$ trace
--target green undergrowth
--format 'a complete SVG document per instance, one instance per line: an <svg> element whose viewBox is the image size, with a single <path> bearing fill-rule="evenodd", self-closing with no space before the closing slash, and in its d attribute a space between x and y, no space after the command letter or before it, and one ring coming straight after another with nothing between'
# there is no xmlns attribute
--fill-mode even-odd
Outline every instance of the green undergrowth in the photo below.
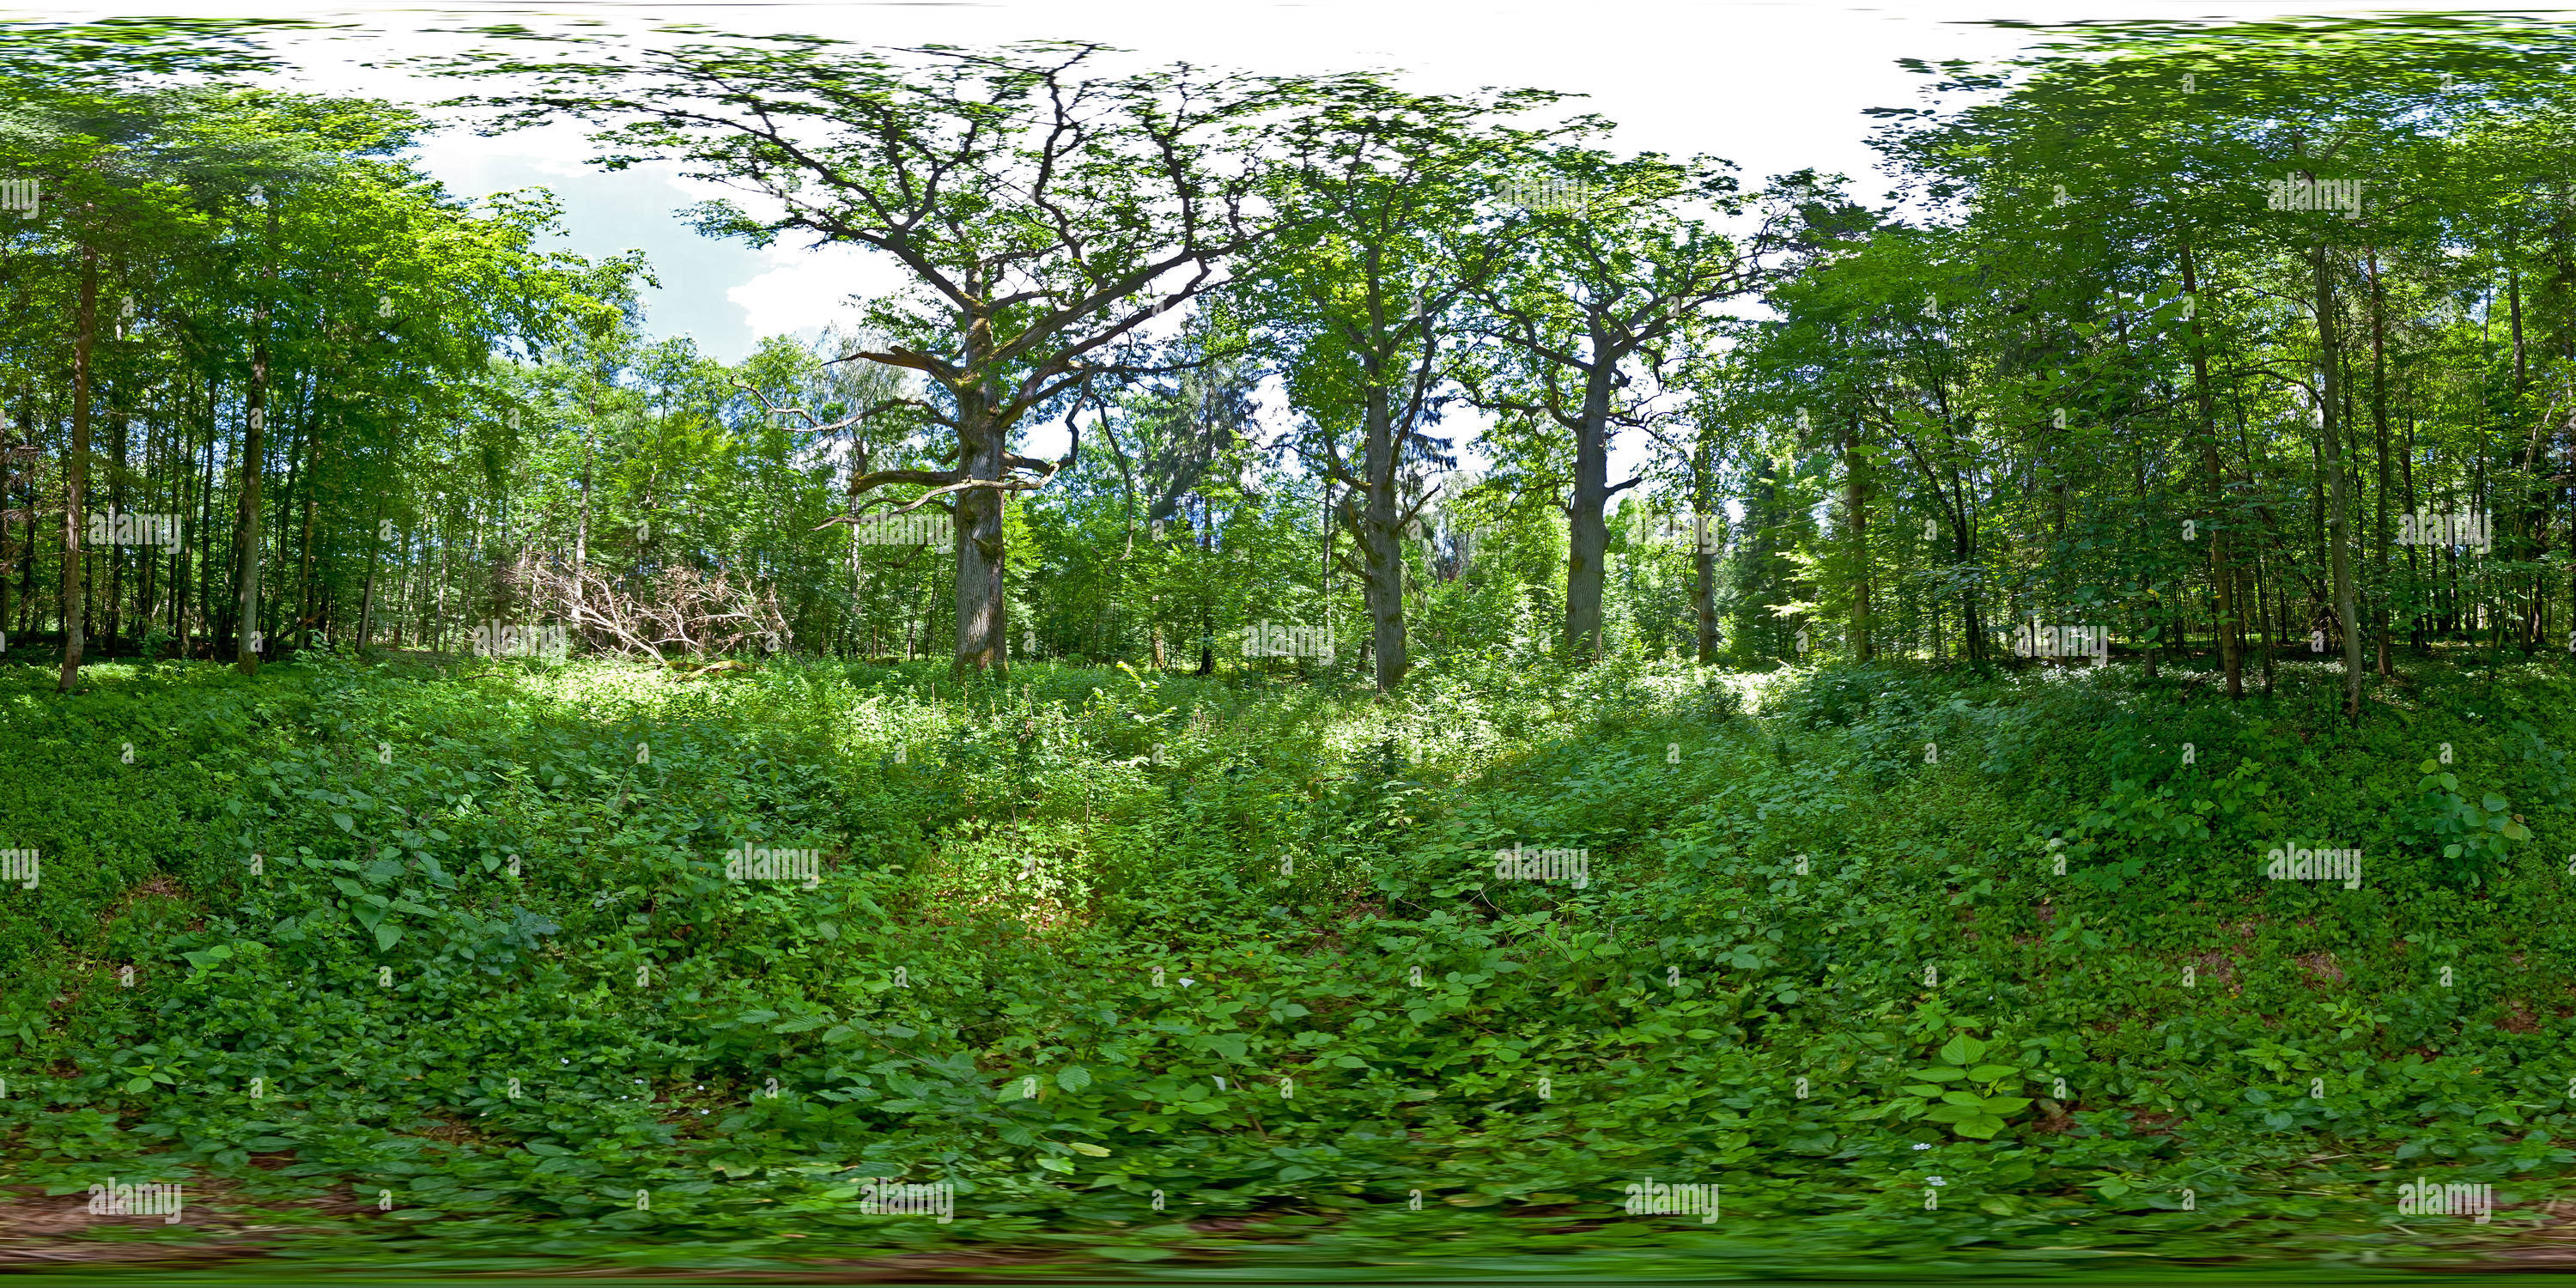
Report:
<svg viewBox="0 0 2576 1288"><path fill-rule="evenodd" d="M1440 1265L1604 1275L2043 1275L2138 1262L2339 1267L2459 1262L2523 1245L2567 1183L2576 1044L2569 944L2576 685L2555 665L2457 674L2428 663L2343 723L2337 671L2292 663L2275 697L2230 704L2187 677L1851 666L1746 677L1651 666L1422 671L1394 701L1332 686L1029 664L1003 685L960 686L929 666L780 663L696 681L620 664L382 664L315 655L248 680L206 664L92 668L89 692L60 698L40 667L0 671L0 846L40 852L39 887L0 890L0 1181L24 1204L80 1205L106 1179L187 1185L187 1220L109 1222L86 1237L241 1243L304 1266L742 1268L975 1249L995 1268L1088 1267L1144 1276L1265 1268L1312 1277ZM2400 1215L2398 1185L2416 1178L2493 1186L2494 1221ZM1629 1215L1623 1195L1644 1183L1723 1186L1720 1215ZM954 1220L861 1211L871 1179L949 1186ZM2272 849L2359 849L2360 884L2268 877ZM1497 877L1496 850L1581 852L1584 882ZM727 851L812 852L817 880L727 878Z"/></svg>

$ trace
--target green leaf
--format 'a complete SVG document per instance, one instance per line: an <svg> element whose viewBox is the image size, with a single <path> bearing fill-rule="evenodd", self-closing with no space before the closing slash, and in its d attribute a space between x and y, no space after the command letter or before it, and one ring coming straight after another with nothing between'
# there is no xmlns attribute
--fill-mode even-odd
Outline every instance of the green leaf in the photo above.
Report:
<svg viewBox="0 0 2576 1288"><path fill-rule="evenodd" d="M1940 1048L1939 1055L1945 1064L1965 1066L1975 1061L1985 1052L1986 1044L1963 1033L1955 1036Z"/></svg>
<svg viewBox="0 0 2576 1288"><path fill-rule="evenodd" d="M1959 1068L1944 1066L1937 1066L1916 1071L1908 1076L1924 1081L1939 1082L1955 1081L1966 1076L1966 1072Z"/></svg>
<svg viewBox="0 0 2576 1288"><path fill-rule="evenodd" d="M1080 1066L1069 1066L1056 1072L1054 1080L1060 1088L1069 1092L1079 1091L1091 1085L1093 1080L1087 1069Z"/></svg>
<svg viewBox="0 0 2576 1288"><path fill-rule="evenodd" d="M1981 1139L1991 1139L2007 1125L2002 1119L1989 1115L1980 1114L1955 1124L1953 1128L1959 1135Z"/></svg>
<svg viewBox="0 0 2576 1288"><path fill-rule="evenodd" d="M336 826L345 832L354 832L354 820L350 814L335 811L330 817Z"/></svg>
<svg viewBox="0 0 2576 1288"><path fill-rule="evenodd" d="M2011 1077L2020 1072L2019 1068L1991 1064L1979 1066L1968 1071L1967 1077L1973 1081L1991 1083Z"/></svg>
<svg viewBox="0 0 2576 1288"><path fill-rule="evenodd" d="M401 939L403 932L399 926L388 920L373 928L380 950L388 950Z"/></svg>

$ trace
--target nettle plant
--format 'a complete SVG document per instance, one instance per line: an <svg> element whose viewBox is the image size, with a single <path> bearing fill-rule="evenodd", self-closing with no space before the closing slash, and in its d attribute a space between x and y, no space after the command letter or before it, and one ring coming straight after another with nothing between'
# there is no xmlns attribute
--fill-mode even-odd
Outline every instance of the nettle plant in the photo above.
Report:
<svg viewBox="0 0 2576 1288"><path fill-rule="evenodd" d="M2162 876L2171 881L2190 881L2194 873L2214 871L2231 844L2268 831L2275 794L2268 775L2250 757L2240 760L2233 771L2197 780L2116 779L2108 796L2050 837L2043 853L2050 874L2105 893L2116 893L2147 874L2151 863L2161 860Z"/></svg>
<svg viewBox="0 0 2576 1288"><path fill-rule="evenodd" d="M2026 1082L2024 1070L2018 1066L1979 1062L1990 1049L1990 1043L1959 1033L1942 1045L1935 1054L1936 1064L1910 1072L1904 1095L1856 1114L1856 1118L1894 1117L1901 1121L1923 1120L1947 1125L1958 1136L1990 1140L2007 1126L2008 1117L2033 1105L2032 1099L2006 1093Z"/></svg>
<svg viewBox="0 0 2576 1288"><path fill-rule="evenodd" d="M2533 833L2511 813L2507 798L2490 791L2475 804L2463 797L2457 775L2442 768L2439 760L2428 758L2419 765L2418 796L2409 812L2419 834L2442 846L2438 868L2443 879L2476 885L2489 867L2501 867L2507 856L2507 841L2528 840Z"/></svg>

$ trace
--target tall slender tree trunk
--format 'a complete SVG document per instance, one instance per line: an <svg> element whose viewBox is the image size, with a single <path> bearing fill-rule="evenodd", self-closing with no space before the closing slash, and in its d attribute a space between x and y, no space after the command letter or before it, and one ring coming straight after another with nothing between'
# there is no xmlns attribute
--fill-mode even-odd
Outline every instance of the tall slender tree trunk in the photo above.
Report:
<svg viewBox="0 0 2576 1288"><path fill-rule="evenodd" d="M368 543L368 564L362 592L360 621L352 652L363 654L368 647L372 630L373 593L377 576L382 542L371 539ZM368 530L372 535L377 529L377 524L381 522L383 504L380 497Z"/></svg>
<svg viewBox="0 0 2576 1288"><path fill-rule="evenodd" d="M1990 658L1978 598L1978 587L1973 584L1962 585L1959 593L1964 661L1981 673L1985 671ZM1965 569L1973 557L1972 532L1969 519L1954 488L1952 511L1953 552L1954 566Z"/></svg>
<svg viewBox="0 0 2576 1288"><path fill-rule="evenodd" d="M263 273L263 292L254 312L251 376L248 392L244 452L240 467L238 619L236 623L236 663L243 676L256 676L259 664L257 649L260 599L260 490L265 443L264 436L270 380L268 291L273 290L277 273L275 261L278 227L278 195L273 189L265 194L269 262Z"/></svg>
<svg viewBox="0 0 2576 1288"><path fill-rule="evenodd" d="M2513 549L2507 558L2535 564L2546 556L2549 514L2544 492L2537 483L2542 434L2546 415L2534 417L2517 483L2513 520ZM2540 645L2544 576L2536 570L2528 574L2528 593L2515 631L2526 658ZM2524 407L2529 388L2518 267L2511 274L2513 343L2515 356L2515 409Z"/></svg>
<svg viewBox="0 0 2576 1288"><path fill-rule="evenodd" d="M30 470L26 477L26 501L29 515L26 548L21 568L20 595L20 629L22 633L33 631L37 620L36 595L39 536L42 526L35 517L41 513L41 485L37 472ZM31 445L34 441L32 420L23 425L27 432L21 437Z"/></svg>
<svg viewBox="0 0 2576 1288"><path fill-rule="evenodd" d="M1872 634L1871 585L1867 535L1867 499L1869 491L1862 458L1856 453L1860 430L1859 412L1855 410L1844 423L1841 447L1845 479L1844 516L1851 568L1853 602L1851 621L1852 643L1855 658L1863 663L1875 660Z"/></svg>
<svg viewBox="0 0 2576 1288"><path fill-rule="evenodd" d="M315 437L318 418L310 386L302 390L302 406L292 409L299 412L296 436L290 439L285 455L290 467L287 489L280 493L276 515L263 525L263 530L279 533L279 554L282 562L286 553L284 535L289 529L297 473ZM297 630L280 631L273 629L281 624L288 605L282 588L278 596L266 596L264 585L261 615L263 634L271 641L284 640L291 646L297 646ZM298 391L289 383L285 399L272 394L271 403L288 403ZM270 647L273 653L278 646L272 641Z"/></svg>
<svg viewBox="0 0 2576 1288"><path fill-rule="evenodd" d="M2410 409L2404 452L2400 460L2400 469L2404 492L2403 503L2409 515L2414 513L2418 505L2418 496L2412 468L2415 452L2413 416ZM2410 644L2420 657L2429 650L2427 614L2419 611L2410 618ZM2421 541L2406 546L2410 588L2420 597L2424 578L2420 555ZM2409 407L2414 405L2410 396Z"/></svg>
<svg viewBox="0 0 2576 1288"><path fill-rule="evenodd" d="M875 657L875 625L869 609L868 583L862 555L863 547L857 525L851 523L848 534L850 540L848 566L852 581L852 623L851 640L853 649L863 649L861 656L871 659ZM854 441L851 479L856 480L868 471L869 454L865 440ZM582 532L586 535L588 515L589 464L587 442L585 438L584 497L581 516ZM855 513L857 499L853 495L848 508ZM580 547L587 542L577 542L577 560Z"/></svg>
<svg viewBox="0 0 2576 1288"><path fill-rule="evenodd" d="M323 436L308 425L303 435L305 451L292 455L301 462L290 471L287 487L290 496L300 491L302 509L298 546L296 629L292 633L293 642L299 649L308 643L319 616L314 604L313 568L314 564L313 532L319 458Z"/></svg>
<svg viewBox="0 0 2576 1288"><path fill-rule="evenodd" d="M97 286L96 253L86 245L81 249L82 269L76 321L71 406L72 439L66 471L63 577L64 647L57 692L70 692L75 686L84 646L83 629L82 541L90 438L90 403Z"/></svg>
<svg viewBox="0 0 2576 1288"><path fill-rule="evenodd" d="M1201 633L1199 650L1200 658L1196 674L1203 677L1213 675L1215 670L1212 642L1215 630L1208 600L1202 598L1200 616ZM1201 497L1201 522L1199 526L1199 544L1202 561L1212 559L1215 530L1214 502Z"/></svg>
<svg viewBox="0 0 2576 1288"><path fill-rule="evenodd" d="M216 452L220 436L220 381L215 375L207 377L206 438L203 466L199 476L199 517L197 546L192 573L193 596L209 660L218 657L223 635L217 603L215 553L218 547L215 536Z"/></svg>
<svg viewBox="0 0 2576 1288"><path fill-rule="evenodd" d="M2266 600L2277 602L2277 588L2270 585L2265 573L2265 562L2258 554L2254 570L2256 599L2255 610L2261 633L2263 689L2265 698L2270 698L2274 690L2274 668L2277 638L2273 613Z"/></svg>
<svg viewBox="0 0 2576 1288"><path fill-rule="evenodd" d="M112 656L119 652L123 642L124 617L122 610L126 546L112 530L106 533L110 571L109 587L105 598L106 638L105 655ZM131 500L126 485L132 420L127 408L117 407L115 413L115 447L113 459L115 470L112 481L110 515L125 517ZM121 400L125 391L119 389L108 396L112 405ZM125 532L128 537L141 535L129 519Z"/></svg>
<svg viewBox="0 0 2576 1288"><path fill-rule="evenodd" d="M11 447L33 448L33 383L22 378L18 387L17 431ZM5 643L5 633L15 623L10 614L8 570L6 564L0 564L0 643ZM8 484L18 476L20 461L17 457L0 457L0 510L9 508ZM21 490L28 507L27 540L31 550L36 527L32 497L33 469L27 468ZM0 552L8 548L8 522L0 519Z"/></svg>
<svg viewBox="0 0 2576 1288"><path fill-rule="evenodd" d="M446 623L445 608L448 592L450 567L448 543L443 539L438 542L438 568L435 585L435 597L429 629L430 647L433 652L443 653L445 640L444 631Z"/></svg>
<svg viewBox="0 0 2576 1288"><path fill-rule="evenodd" d="M2324 240L2320 237L2310 249L2321 356L2320 436L2324 468L2331 481L2331 505L2328 535L2335 609L2343 637L2346 682L2345 713L2349 720L2359 721L2362 676L2361 644L2349 547L2350 529L2350 501L2341 448L2342 418L2340 414L2339 355L2332 274Z"/></svg>
<svg viewBox="0 0 2576 1288"><path fill-rule="evenodd" d="M2391 456L2387 406L2385 338L2385 290L2374 245L2370 255L2373 374L2372 403L2377 452L2375 547L2378 567L2375 613L2377 626L2377 672L2382 678L2393 677L2391 610L2392 580L2390 505L2391 493Z"/></svg>
<svg viewBox="0 0 2576 1288"><path fill-rule="evenodd" d="M2194 301L2189 343L2209 511L2210 569L2219 620L2216 630L2227 697L2239 701L2244 696L2240 625L2235 599L2236 575L2230 561L2229 526L2225 517L2225 477L2218 449L2214 393L2209 378L2205 332L2197 314L2196 258L2188 242L2182 247L2181 266L2186 299Z"/></svg>
<svg viewBox="0 0 2576 1288"><path fill-rule="evenodd" d="M1329 637L1331 633L1331 580L1333 544L1337 529L1333 521L1335 511L1334 484L1330 477L1325 477L1321 487L1321 513L1318 518L1322 533L1319 573L1319 595L1323 624ZM1132 551L1132 524L1133 504L1131 487L1128 545ZM1126 468L1123 455L1119 460L1122 473Z"/></svg>
<svg viewBox="0 0 2576 1288"><path fill-rule="evenodd" d="M592 504L594 457L593 431L597 421L596 394L598 378L585 382L584 397L584 420L582 428L582 470L580 480L580 502L577 514L575 561L575 588L578 596L587 568ZM864 472L865 453L863 444L860 449L860 470ZM856 530L852 528L854 550L856 546Z"/></svg>
<svg viewBox="0 0 2576 1288"><path fill-rule="evenodd" d="M1696 623L1696 658L1702 666L1716 662L1717 636L1715 605L1716 534L1724 529L1726 521L1714 502L1709 434L1704 429L1694 446L1693 470L1694 550L1694 604Z"/></svg>
<svg viewBox="0 0 2576 1288"><path fill-rule="evenodd" d="M303 494L301 524L298 540L300 551L298 563L296 629L292 636L297 647L303 647L317 621L313 598L313 521L315 505L314 491L308 481Z"/></svg>
<svg viewBox="0 0 2576 1288"><path fill-rule="evenodd" d="M146 542L138 551L136 604L133 631L139 642L151 635L154 624L159 563L151 552L156 545ZM146 417L142 459L147 471L159 476L153 467L156 462L166 462L169 452L155 418ZM175 488L169 497L156 496L150 503L156 506L175 505ZM155 508L155 514L168 515L173 511Z"/></svg>

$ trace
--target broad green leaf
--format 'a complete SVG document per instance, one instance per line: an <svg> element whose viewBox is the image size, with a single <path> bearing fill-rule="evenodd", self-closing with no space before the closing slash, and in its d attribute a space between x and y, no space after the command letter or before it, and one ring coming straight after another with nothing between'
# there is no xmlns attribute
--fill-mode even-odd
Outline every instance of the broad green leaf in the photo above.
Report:
<svg viewBox="0 0 2576 1288"><path fill-rule="evenodd" d="M1977 1114L1957 1123L1953 1127L1958 1134L1979 1139L1991 1139L2007 1125L2002 1119L1987 1114Z"/></svg>

